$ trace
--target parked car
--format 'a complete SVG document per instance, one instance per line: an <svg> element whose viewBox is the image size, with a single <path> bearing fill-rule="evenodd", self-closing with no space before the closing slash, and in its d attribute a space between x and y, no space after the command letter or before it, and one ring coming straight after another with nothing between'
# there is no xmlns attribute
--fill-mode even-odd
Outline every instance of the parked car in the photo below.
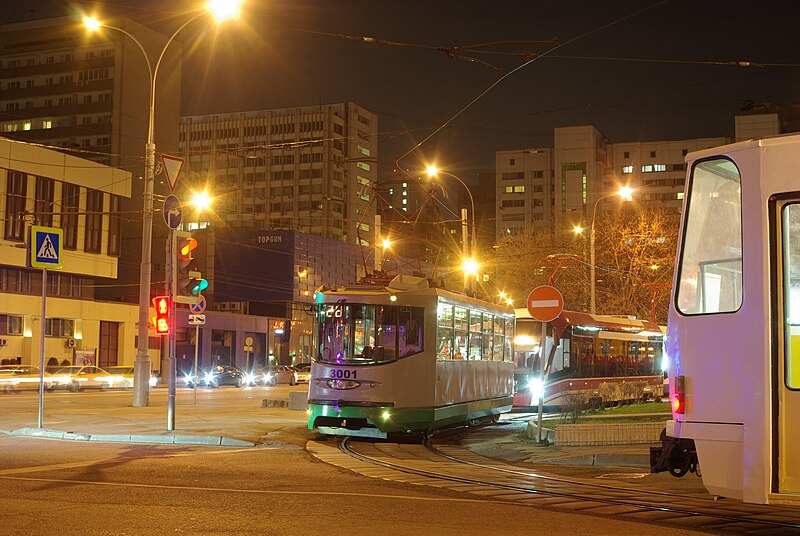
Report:
<svg viewBox="0 0 800 536"><path fill-rule="evenodd" d="M110 374L110 380L113 388L118 388L125 389L132 388L134 383L134 366L109 366L104 369ZM158 382L158 377L155 373L151 373L149 383L150 387L155 387Z"/></svg>
<svg viewBox="0 0 800 536"><path fill-rule="evenodd" d="M297 379L298 383L307 383L310 381L311 371L311 363L298 363L293 367L297 372Z"/></svg>
<svg viewBox="0 0 800 536"><path fill-rule="evenodd" d="M40 383L40 370L38 367L26 365L2 365L0 368L0 391L38 390ZM49 373L44 372L44 384L46 389L51 390L53 386Z"/></svg>
<svg viewBox="0 0 800 536"><path fill-rule="evenodd" d="M279 384L283 384L296 385L298 382L298 374L296 370L289 366L282 366L271 366L264 369L254 375L254 384L259 385L273 386Z"/></svg>
<svg viewBox="0 0 800 536"><path fill-rule="evenodd" d="M73 391L79 391L88 388L94 388L107 389L113 387L115 381L107 371L99 367L91 365L75 366L63 367L53 373L50 378L54 388L60 388L69 389Z"/></svg>
<svg viewBox="0 0 800 536"><path fill-rule="evenodd" d="M194 378L191 372L184 376L184 380L188 387L201 386L206 386L216 388L222 385L233 385L238 388L246 384L245 373L236 367L217 365L206 371L198 373L198 379Z"/></svg>

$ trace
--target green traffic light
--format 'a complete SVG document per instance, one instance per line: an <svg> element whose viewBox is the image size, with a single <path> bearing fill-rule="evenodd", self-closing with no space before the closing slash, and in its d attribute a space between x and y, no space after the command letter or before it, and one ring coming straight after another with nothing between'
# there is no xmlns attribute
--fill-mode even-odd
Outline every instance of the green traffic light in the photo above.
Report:
<svg viewBox="0 0 800 536"><path fill-rule="evenodd" d="M193 295L198 295L210 285L206 279L201 279L192 289L191 291Z"/></svg>

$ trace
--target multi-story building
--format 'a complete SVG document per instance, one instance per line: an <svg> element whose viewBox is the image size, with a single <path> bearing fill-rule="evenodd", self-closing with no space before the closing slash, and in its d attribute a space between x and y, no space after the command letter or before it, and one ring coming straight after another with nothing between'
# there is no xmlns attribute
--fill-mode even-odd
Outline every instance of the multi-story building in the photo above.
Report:
<svg viewBox="0 0 800 536"><path fill-rule="evenodd" d="M72 362L77 352L89 353L100 365L130 364L136 349L138 309L135 305L97 301L95 283L98 278L116 279L121 262L121 201L131 196L131 174L105 165L16 141L0 138L0 213L3 218L3 233L0 237L0 360L28 364L39 364L41 328L42 270L28 268L29 244L28 228L33 224L60 228L63 232L61 271L48 270L44 348L45 360L50 363ZM153 358L158 355L159 342L155 338L151 347L155 348Z"/></svg>
<svg viewBox="0 0 800 536"><path fill-rule="evenodd" d="M134 177L130 198L123 198L120 210L124 212L121 250L125 252L126 262L119 264L119 278L132 284L107 296L118 300L137 301L139 291L133 284L138 282L142 224L141 218L145 145L147 140L150 80L148 66L142 51L134 41L119 30L104 28L91 33L71 16L27 21L0 26L0 134L9 138L36 142L131 172ZM178 148L181 44L173 41L168 48L159 68L155 105L154 139L159 152L174 153ZM146 50L153 65L168 38L126 18L112 19L109 24L134 36ZM169 192L164 180L157 180L155 190L158 195ZM154 244L162 243L163 229L156 224Z"/></svg>
<svg viewBox="0 0 800 536"><path fill-rule="evenodd" d="M611 143L593 126L555 128L554 148L544 148L496 152L496 177L496 238L517 232L527 227L558 230L590 224L596 205L599 212L614 202L612 194L624 185L636 189L639 202L679 212L682 204L686 170L684 158L688 152L723 144L730 141L723 137L668 141Z"/></svg>
<svg viewBox="0 0 800 536"><path fill-rule="evenodd" d="M373 201L373 190L377 174L377 136L378 120L375 114L353 103L338 103L327 105L186 117L182 118L180 137L182 154L186 162L181 181L188 187L209 189L217 198L215 209L221 224L231 227L298 230L350 243L373 244L375 205Z"/></svg>
<svg viewBox="0 0 800 536"><path fill-rule="evenodd" d="M498 151L496 155L495 194L495 234L497 240L504 235L519 232L526 227L537 226L550 228L553 224L553 184L554 174L552 149L541 148L507 151Z"/></svg>

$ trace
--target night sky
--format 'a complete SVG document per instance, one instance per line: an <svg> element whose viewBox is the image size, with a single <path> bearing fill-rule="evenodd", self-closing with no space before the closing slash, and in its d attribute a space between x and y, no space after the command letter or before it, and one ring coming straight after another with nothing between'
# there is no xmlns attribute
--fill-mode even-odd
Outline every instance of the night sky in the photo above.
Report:
<svg viewBox="0 0 800 536"><path fill-rule="evenodd" d="M433 159L447 169L469 178L476 170L493 170L495 150L551 146L554 127L593 123L612 142L660 140L733 135L734 115L745 102L800 103L800 37L797 2L754 2L744 11L739 2L672 0L657 1L386 0L249 0L245 5L244 20L216 31L198 21L181 34L185 52L182 115L190 115L352 101L380 114L380 171L390 171L396 160L508 72L534 57L549 52L505 79L420 148L401 160L402 167L413 168ZM167 34L177 28L197 1L123 0L75 3L61 0L1 0L0 22L89 10L101 14L125 14ZM451 51L452 58L437 48L461 47L499 41L527 41ZM398 44L366 43L333 35L366 36ZM749 61L763 66L745 68L717 63ZM556 39L562 45L536 43Z"/></svg>

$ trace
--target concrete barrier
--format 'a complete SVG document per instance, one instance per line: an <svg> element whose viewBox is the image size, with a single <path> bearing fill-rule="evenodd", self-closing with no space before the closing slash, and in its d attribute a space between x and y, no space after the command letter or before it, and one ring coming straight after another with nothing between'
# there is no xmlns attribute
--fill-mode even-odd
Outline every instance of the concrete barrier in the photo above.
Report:
<svg viewBox="0 0 800 536"><path fill-rule="evenodd" d="M644 422L642 423L615 423L581 424L560 424L555 426L555 444L562 446L580 446L603 445L636 444L659 443L660 435L665 426L665 422Z"/></svg>
<svg viewBox="0 0 800 536"><path fill-rule="evenodd" d="M289 394L288 409L291 410L306 411L308 407L308 392L304 391L290 391Z"/></svg>

